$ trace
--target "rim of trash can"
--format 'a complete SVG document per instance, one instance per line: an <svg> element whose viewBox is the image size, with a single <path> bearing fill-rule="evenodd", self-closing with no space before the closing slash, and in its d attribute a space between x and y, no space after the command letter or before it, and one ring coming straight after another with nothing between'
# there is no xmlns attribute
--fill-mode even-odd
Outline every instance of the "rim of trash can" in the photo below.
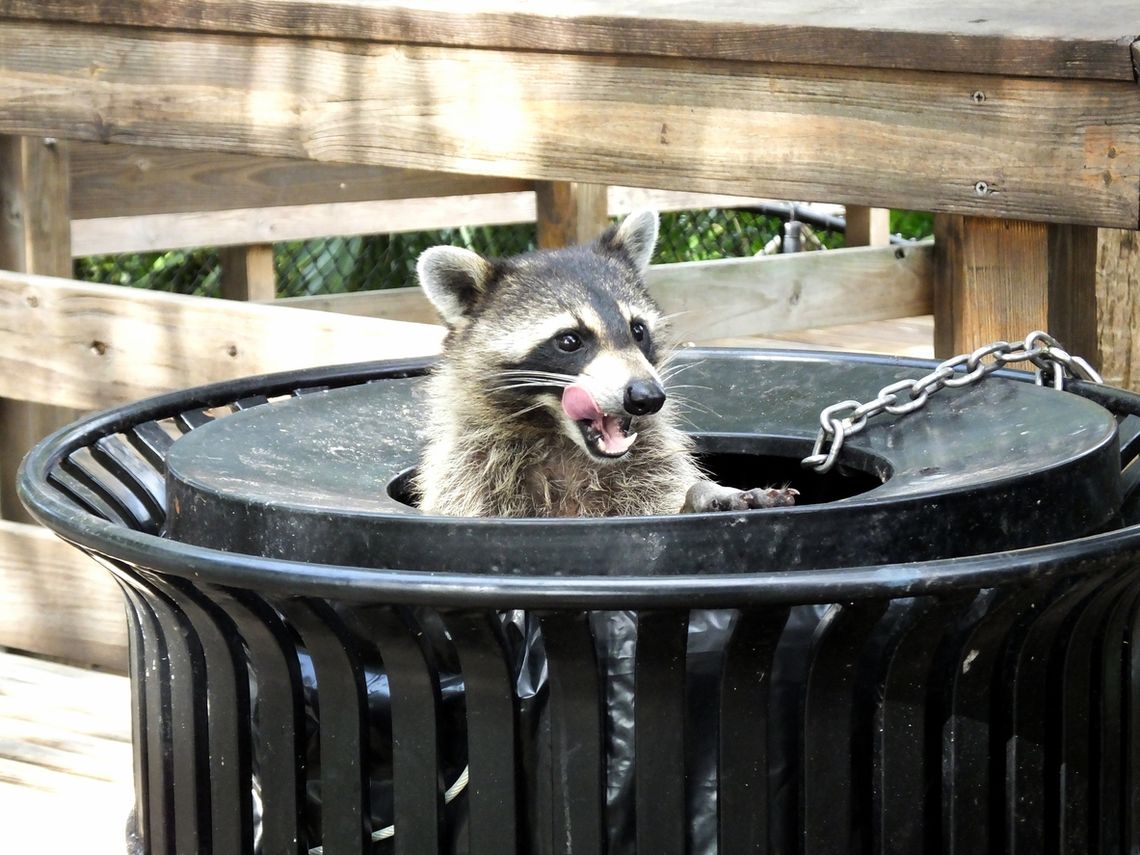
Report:
<svg viewBox="0 0 1140 855"><path fill-rule="evenodd" d="M105 520L74 505L49 486L48 475L64 457L99 440L149 420L170 416L172 406L180 412L228 404L253 394L269 397L311 388L328 388L385 378L421 375L428 365L422 358L325 367L242 378L165 394L89 416L52 434L29 453L18 471L18 493L33 515L65 540L105 560L194 582L243 589L275 596L315 596L347 601L417 604L449 608L480 607L571 608L720 607L839 602L943 594L1102 571L1140 548L1140 524L1056 543L962 557L804 570L635 576L567 575L552 574L513 576L466 572L363 567L295 561L212 549L176 541ZM837 359L921 368L936 365L932 360L812 351L764 350L771 357ZM571 519L558 521L568 526L596 524L597 520ZM1026 380L1024 372L1001 371L1011 379ZM1133 394L1112 388L1113 397Z"/></svg>

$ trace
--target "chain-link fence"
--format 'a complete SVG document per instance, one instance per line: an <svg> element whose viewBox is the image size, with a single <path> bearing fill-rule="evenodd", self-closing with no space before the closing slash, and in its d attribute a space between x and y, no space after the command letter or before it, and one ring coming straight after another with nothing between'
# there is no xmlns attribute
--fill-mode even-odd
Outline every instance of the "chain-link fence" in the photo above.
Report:
<svg viewBox="0 0 1140 855"><path fill-rule="evenodd" d="M278 297L330 294L414 285L415 260L425 248L439 244L463 246L490 257L514 255L536 248L536 230L534 224L462 227L436 231L328 238L277 243L273 248ZM797 221L796 236L802 249L836 248L843 245L843 220L802 207L773 204L764 208L695 210L663 213L655 263L664 263L752 256L780 251L788 220ZM204 248L156 253L81 258L76 260L75 273L78 279L187 294L218 296L221 270L218 251ZM929 233L929 216L896 212L891 225L901 224L905 237L921 237Z"/></svg>

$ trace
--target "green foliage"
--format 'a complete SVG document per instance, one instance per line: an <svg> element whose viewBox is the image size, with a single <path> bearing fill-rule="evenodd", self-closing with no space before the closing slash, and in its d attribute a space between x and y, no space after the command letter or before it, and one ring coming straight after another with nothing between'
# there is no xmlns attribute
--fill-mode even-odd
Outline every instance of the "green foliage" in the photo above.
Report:
<svg viewBox="0 0 1140 855"><path fill-rule="evenodd" d="M200 296L218 296L221 270L216 250L205 248L188 250L175 250L163 253L94 256L76 259L74 265L74 276L79 280Z"/></svg>
<svg viewBox="0 0 1140 855"><path fill-rule="evenodd" d="M487 256L504 256L532 250L536 247L535 227L531 224L500 226L461 227L436 231L350 237L280 243L275 246L275 265L278 276L278 295L284 297L348 292L399 287L414 284L416 259L423 250L435 245L444 244L466 247Z"/></svg>
<svg viewBox="0 0 1140 855"><path fill-rule="evenodd" d="M933 215L929 213L904 210L891 210L890 215L890 230L892 234L897 234L907 239L921 239L933 235Z"/></svg>

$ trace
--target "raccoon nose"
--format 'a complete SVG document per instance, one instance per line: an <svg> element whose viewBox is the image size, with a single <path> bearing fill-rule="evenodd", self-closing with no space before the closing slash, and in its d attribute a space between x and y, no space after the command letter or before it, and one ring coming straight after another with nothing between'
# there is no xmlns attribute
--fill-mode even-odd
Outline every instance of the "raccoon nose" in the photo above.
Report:
<svg viewBox="0 0 1140 855"><path fill-rule="evenodd" d="M637 416L655 413L661 409L666 399L666 394L663 388L656 382L652 380L634 380L625 389L623 405L627 413Z"/></svg>

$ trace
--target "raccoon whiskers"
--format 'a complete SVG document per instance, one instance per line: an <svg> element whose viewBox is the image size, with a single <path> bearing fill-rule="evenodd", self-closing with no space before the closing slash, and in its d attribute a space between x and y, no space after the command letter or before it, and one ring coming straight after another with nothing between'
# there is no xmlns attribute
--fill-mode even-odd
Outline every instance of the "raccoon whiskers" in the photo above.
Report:
<svg viewBox="0 0 1140 855"><path fill-rule="evenodd" d="M549 389L554 385L549 381L522 381L506 384L491 386L491 391L507 391L525 388L545 389Z"/></svg>
<svg viewBox="0 0 1140 855"><path fill-rule="evenodd" d="M521 409L507 416L508 419L514 419L545 406L543 402L537 402Z"/></svg>
<svg viewBox="0 0 1140 855"><path fill-rule="evenodd" d="M489 385L492 390L506 390L522 388L564 388L574 383L577 378L564 374L532 370L505 370L497 373Z"/></svg>
<svg viewBox="0 0 1140 855"><path fill-rule="evenodd" d="M662 379L666 382L686 371L704 364L705 360L696 360L684 362L676 362L671 355L666 362L661 372Z"/></svg>
<svg viewBox="0 0 1140 855"><path fill-rule="evenodd" d="M721 414L709 406L686 397L673 395L670 388L670 396L679 414L683 414L687 412L696 411L704 413L713 416L717 418L721 418ZM701 387L691 387L694 388L703 388Z"/></svg>

